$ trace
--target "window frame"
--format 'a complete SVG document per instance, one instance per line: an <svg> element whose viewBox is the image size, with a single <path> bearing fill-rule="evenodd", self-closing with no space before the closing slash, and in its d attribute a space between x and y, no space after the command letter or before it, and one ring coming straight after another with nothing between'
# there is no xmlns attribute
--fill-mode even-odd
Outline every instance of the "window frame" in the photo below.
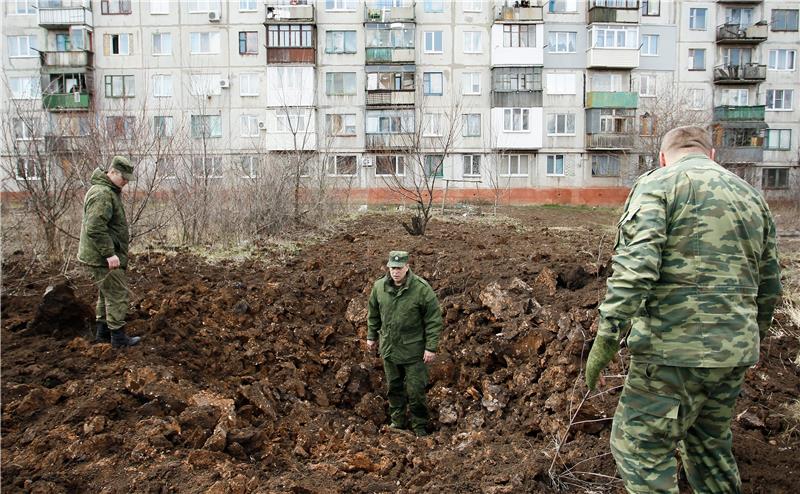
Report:
<svg viewBox="0 0 800 494"><path fill-rule="evenodd" d="M610 154L593 154L590 161L591 169L591 176L603 178L612 177L620 177L621 175L622 162L618 156ZM613 160L617 170L614 172L611 166L612 172L610 173L600 173L598 172L608 169L612 164ZM607 162L602 164L595 164L601 158L605 158Z"/></svg>
<svg viewBox="0 0 800 494"><path fill-rule="evenodd" d="M260 137L259 119L257 114L241 114L239 119L240 133L240 138L247 138Z"/></svg>
<svg viewBox="0 0 800 494"><path fill-rule="evenodd" d="M688 62L690 62L689 66L687 70L690 71L706 71L706 48L689 48ZM695 64L696 56L692 54L698 52L702 54L702 68L696 68Z"/></svg>
<svg viewBox="0 0 800 494"><path fill-rule="evenodd" d="M222 156L212 155L192 155L192 174L196 177L210 179L218 179L223 178L224 172ZM197 173L197 169L198 159L202 167L201 174Z"/></svg>
<svg viewBox="0 0 800 494"><path fill-rule="evenodd" d="M428 54L444 54L443 35L443 31L423 31L423 35L424 39L423 44L423 53ZM436 48L436 40L438 34L438 44L440 45L438 51ZM430 35L431 45L430 49L428 46L429 35Z"/></svg>
<svg viewBox="0 0 800 494"><path fill-rule="evenodd" d="M548 53L559 54L566 54L577 53L577 32L569 31L550 31L548 34ZM566 35L566 40L564 42L565 50L559 50L558 47L562 44L560 39L562 35ZM570 44L572 48L570 51Z"/></svg>
<svg viewBox="0 0 800 494"><path fill-rule="evenodd" d="M405 157L402 155L377 155L375 158L375 177L396 176L400 177L405 176ZM381 167L379 163L380 159L387 159L391 160L394 171L393 173L380 173Z"/></svg>
<svg viewBox="0 0 800 494"><path fill-rule="evenodd" d="M169 4L170 4L169 0L150 0L150 15L167 15L170 13ZM161 10L157 10L156 7L157 6L163 7Z"/></svg>
<svg viewBox="0 0 800 494"><path fill-rule="evenodd" d="M169 98L174 96L174 90L172 74L158 74L152 74L153 98ZM162 89L165 87L168 87L168 91L164 92L157 91L158 88ZM168 81L168 85L164 86L164 81Z"/></svg>
<svg viewBox="0 0 800 494"><path fill-rule="evenodd" d="M258 38L258 31L238 31L238 43L239 55L258 55L258 49L259 45ZM254 40L250 38L254 36Z"/></svg>
<svg viewBox="0 0 800 494"><path fill-rule="evenodd" d="M766 167L762 169L762 189L789 189L789 167ZM774 173L774 177L770 177L768 176Z"/></svg>
<svg viewBox="0 0 800 494"><path fill-rule="evenodd" d="M481 72L462 72L462 86L461 90L463 95L468 96L481 95L482 89ZM468 84L469 88L468 92L465 83L468 76L470 80ZM477 91L474 91L475 83L475 76L477 76Z"/></svg>
<svg viewBox="0 0 800 494"><path fill-rule="evenodd" d="M353 30L341 30L338 29L334 30L326 30L325 47L325 54L355 54L358 52L357 31ZM336 35L341 35L342 47L341 51L336 49L337 41L335 38L331 44L331 35L338 36ZM347 42L348 35L352 35L352 51L348 51L348 40ZM332 44L334 48L331 49Z"/></svg>
<svg viewBox="0 0 800 494"><path fill-rule="evenodd" d="M41 98L41 81L40 77L34 76L15 76L11 77L8 77L9 89L9 97L13 100L35 100Z"/></svg>
<svg viewBox="0 0 800 494"><path fill-rule="evenodd" d="M498 175L502 177L530 177L530 169L531 155L525 154L509 153L500 155ZM516 173L512 173L512 158L516 158ZM525 171L521 172L522 164L521 166L522 157L525 157Z"/></svg>
<svg viewBox="0 0 800 494"><path fill-rule="evenodd" d="M221 53L221 33L217 31L200 31L196 32L190 32L190 38L189 43L190 51L190 55L216 55ZM203 40L203 36L207 37L207 51L194 51L195 47L195 40L197 40L199 49L202 50ZM216 51L212 51L215 49L216 47Z"/></svg>
<svg viewBox="0 0 800 494"><path fill-rule="evenodd" d="M46 174L45 169L39 160L29 157L18 157L16 161L15 170L15 181L41 180ZM20 174L20 165L22 164L25 171L24 174ZM30 175L29 170L33 168L34 174Z"/></svg>
<svg viewBox="0 0 800 494"><path fill-rule="evenodd" d="M694 31L707 31L708 21L708 9L703 7L691 7L689 10L689 24L688 29ZM702 13L702 18L703 22L701 27L697 26L698 13Z"/></svg>
<svg viewBox="0 0 800 494"><path fill-rule="evenodd" d="M357 135L356 113L328 113L326 116L326 135L333 137L353 137ZM341 122L340 126L342 130L341 133L332 133L332 123L335 117L338 117ZM348 117L352 117L352 125L348 125ZM349 127L352 127L352 132L348 131Z"/></svg>
<svg viewBox="0 0 800 494"><path fill-rule="evenodd" d="M326 72L325 91L326 96L355 96L357 93L357 86L358 84L356 76L356 72L342 71L329 71L331 72ZM337 85L337 81L335 80L337 77L341 78L340 84L342 88L342 92L331 92L331 89ZM352 92L347 92L348 83L352 78L353 88Z"/></svg>
<svg viewBox="0 0 800 494"><path fill-rule="evenodd" d="M163 138L172 137L174 134L174 120L173 116L167 115L153 115L153 136L156 138Z"/></svg>
<svg viewBox="0 0 800 494"><path fill-rule="evenodd" d="M257 0L239 0L239 4L238 11L241 12L256 12L258 9L258 4ZM252 7L247 6L243 7L244 3L251 3Z"/></svg>
<svg viewBox="0 0 800 494"><path fill-rule="evenodd" d="M766 96L766 111L787 112L793 111L794 103L794 89L782 89L767 89ZM777 92L780 92L780 98L781 106L776 108L775 104L777 100ZM787 100L789 105L788 107L786 106ZM787 99L787 92L789 97Z"/></svg>
<svg viewBox="0 0 800 494"><path fill-rule="evenodd" d="M467 138L472 137L480 137L482 133L482 113L466 113L462 115L462 136ZM477 133L468 133L475 124L475 120L477 120Z"/></svg>
<svg viewBox="0 0 800 494"><path fill-rule="evenodd" d="M657 97L657 79L656 75L648 74L640 74L639 85L639 89L638 93L639 97ZM646 89L650 92L645 92ZM649 81L646 84L645 81Z"/></svg>
<svg viewBox="0 0 800 494"><path fill-rule="evenodd" d="M100 11L101 15L128 15L132 14L132 0L100 0L101 7ZM116 5L116 11L112 12L111 7L112 3ZM123 10L126 6L128 10Z"/></svg>
<svg viewBox="0 0 800 494"><path fill-rule="evenodd" d="M358 177L358 157L354 154L337 154L328 157L326 165L326 174L330 176L339 177ZM343 163L348 167L352 166L352 173L342 173L340 162L340 158L343 161L352 161L352 163Z"/></svg>
<svg viewBox="0 0 800 494"><path fill-rule="evenodd" d="M792 129L768 128L770 129L765 129L764 144L764 150L777 150L782 151L791 150L791 140ZM774 132L778 132L778 139L777 137L778 144L773 147L770 143L770 134ZM787 142L784 148L781 144L784 135L787 136Z"/></svg>
<svg viewBox="0 0 800 494"><path fill-rule="evenodd" d="M32 15L37 13L36 0L12 0L13 6L9 8L8 15L15 16L28 15Z"/></svg>
<svg viewBox="0 0 800 494"><path fill-rule="evenodd" d="M549 113L547 121L547 136L551 137L576 136L576 114L568 112L557 112L555 113ZM559 126L559 120L562 120L563 125ZM563 131L559 131L559 127L563 127Z"/></svg>
<svg viewBox="0 0 800 494"><path fill-rule="evenodd" d="M562 177L565 176L565 154L546 154L546 176ZM559 160L560 162L560 174L558 171Z"/></svg>
<svg viewBox="0 0 800 494"><path fill-rule="evenodd" d="M464 30L463 33L463 54L483 54L482 35L482 31L468 31ZM475 44L475 40L477 39L477 47L469 47L473 49L468 50L468 35L471 39L472 44Z"/></svg>
<svg viewBox="0 0 800 494"><path fill-rule="evenodd" d="M423 72L423 95L428 96L442 96L444 93L444 73L439 71L434 71L430 72ZM434 91L434 76L438 76L438 87L439 91L437 92Z"/></svg>
<svg viewBox="0 0 800 494"><path fill-rule="evenodd" d="M134 116L114 115L107 115L105 118L105 128L110 138L115 138L125 140L129 140L133 139L133 135L135 128L136 121ZM113 127L115 130L114 136L110 134L110 123L113 123ZM116 131L121 127L124 135L120 136Z"/></svg>
<svg viewBox="0 0 800 494"><path fill-rule="evenodd" d="M260 97L260 72L239 72L239 96L247 98L252 97ZM253 92L245 92L246 89L253 90ZM246 85L244 82L245 78L248 82Z"/></svg>
<svg viewBox="0 0 800 494"><path fill-rule="evenodd" d="M151 38L151 45L152 43L151 55L156 56L172 56L172 32L153 32ZM169 46L169 50L166 52L162 51L156 52L156 38L160 39L158 43L159 48L163 50L164 40L165 36L168 41Z"/></svg>
<svg viewBox="0 0 800 494"><path fill-rule="evenodd" d="M504 108L503 115L503 133L528 133L531 131L530 112L530 108L515 107L513 108ZM514 129L515 125L515 116L516 112L519 112L519 117L516 121L520 122L519 129ZM511 125L511 130L506 126L509 122ZM509 117L506 116L508 113Z"/></svg>
<svg viewBox="0 0 800 494"><path fill-rule="evenodd" d="M7 35L6 39L8 46L8 57L13 59L20 58L36 58L38 55L37 51L38 43L38 39L37 35L32 35ZM21 50L20 51L21 46L20 42L22 39L26 39L27 54L23 54ZM17 54L12 54L12 47L14 47Z"/></svg>
<svg viewBox="0 0 800 494"><path fill-rule="evenodd" d="M440 154L424 154L423 171L424 177L436 179L437 178L444 178L444 155ZM435 159L439 161L435 168L433 167Z"/></svg>
<svg viewBox="0 0 800 494"><path fill-rule="evenodd" d="M789 48L768 49L768 62L767 69L772 71L783 72L792 72L796 70L797 64L797 50ZM788 62L791 57L791 68L779 68L781 61ZM785 60L780 60L781 51L785 56L782 58ZM775 52L775 64L773 65L773 54Z"/></svg>
<svg viewBox="0 0 800 494"><path fill-rule="evenodd" d="M481 154L463 154L462 163L463 166L462 171L462 177L481 177ZM477 172L475 171L477 166Z"/></svg>
<svg viewBox="0 0 800 494"><path fill-rule="evenodd" d="M655 57L659 56L659 40L660 36L657 34L653 34L650 33L646 34L640 34L641 47L640 54L642 56L651 57ZM648 52L645 52L645 39L649 40L654 39L655 41L655 53L652 52L652 47L650 42L647 43Z"/></svg>
<svg viewBox="0 0 800 494"><path fill-rule="evenodd" d="M660 16L660 0L641 0L641 15L648 17L655 17ZM654 12L650 8L651 4L655 4Z"/></svg>
<svg viewBox="0 0 800 494"><path fill-rule="evenodd" d="M109 74L104 76L104 96L107 98L131 98L135 97L135 75L117 74ZM121 83L122 94L114 95L115 81L117 78L121 78ZM130 92L129 92L128 88L132 88Z"/></svg>
<svg viewBox="0 0 800 494"><path fill-rule="evenodd" d="M303 48L307 49L315 47L315 38L313 26L309 24L271 24L267 26L267 39L266 48Z"/></svg>
<svg viewBox="0 0 800 494"><path fill-rule="evenodd" d="M325 11L332 12L352 12L356 11L358 4L356 0L325 0ZM332 3L333 7L329 7Z"/></svg>
<svg viewBox="0 0 800 494"><path fill-rule="evenodd" d="M774 32L797 32L800 27L800 9L771 9L771 15L770 30ZM788 15L792 13L794 14L794 19L786 18L783 19L784 22L793 20L795 25L789 25L789 27L785 27L778 29L775 28L776 22L776 13L781 13Z"/></svg>
<svg viewBox="0 0 800 494"><path fill-rule="evenodd" d="M223 134L222 127L222 117L218 114L192 114L190 117L190 134L192 139L211 139L222 138ZM212 125L211 121L217 121L219 125ZM218 134L213 133L216 129L220 130ZM198 129L198 125L202 125L202 129ZM200 123L194 123L197 118ZM198 130L203 132L198 134Z"/></svg>
<svg viewBox="0 0 800 494"><path fill-rule="evenodd" d="M537 48L536 39L537 31L536 24L502 24L502 48ZM523 46L523 39L525 39L525 45ZM523 37L523 31L525 31L525 35Z"/></svg>

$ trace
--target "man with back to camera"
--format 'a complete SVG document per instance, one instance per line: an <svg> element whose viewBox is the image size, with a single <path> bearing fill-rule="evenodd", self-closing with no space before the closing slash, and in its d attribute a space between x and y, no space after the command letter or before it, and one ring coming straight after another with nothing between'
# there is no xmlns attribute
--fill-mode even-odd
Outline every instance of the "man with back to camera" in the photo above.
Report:
<svg viewBox="0 0 800 494"><path fill-rule="evenodd" d="M620 474L629 493L678 493L675 448L680 448L682 462L692 489L699 493L740 493L741 481L732 450L731 417L747 368L758 362L760 341L767 334L781 289L774 220L763 197L745 181L713 161L715 154L708 132L696 126L674 128L663 137L659 158L661 167L642 176L631 190L618 226L612 275L607 282L607 294L600 308L598 332L586 363L586 383L594 390L600 373L617 352L622 334L630 328L627 343L632 361L614 417L610 445Z"/></svg>
<svg viewBox="0 0 800 494"><path fill-rule="evenodd" d="M409 253L402 251L391 251L387 265L389 273L374 283L368 303L368 319L367 350L373 354L378 344L384 367L392 428L407 429L406 408L408 404L411 417L411 428L417 436L427 436L428 411L426 403L425 389L428 383L428 372L427 365L433 362L438 346L442 325L441 311L434 292L427 282L410 271L408 264Z"/></svg>

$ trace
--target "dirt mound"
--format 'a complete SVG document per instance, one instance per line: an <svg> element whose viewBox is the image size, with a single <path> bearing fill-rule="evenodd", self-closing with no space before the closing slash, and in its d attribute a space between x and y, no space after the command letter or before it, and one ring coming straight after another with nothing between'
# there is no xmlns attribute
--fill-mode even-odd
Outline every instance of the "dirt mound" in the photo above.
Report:
<svg viewBox="0 0 800 494"><path fill-rule="evenodd" d="M140 345L120 352L78 336L65 339L50 332L28 335L13 329L34 319L42 289L48 272L28 273L24 284L7 278L3 294L2 405L3 433L3 491L67 492L106 489L112 491L153 491L167 486L179 492L550 492L559 486L575 491L618 488L613 482L602 488L596 475L615 475L607 444L618 389L588 398L567 434L567 424L586 391L579 374L593 336L597 303L603 294L608 256L597 256L603 229L593 225L596 213L577 221L574 216L558 230L538 226L560 220L543 209L521 226L492 223L433 221L427 238L410 238L389 217L369 216L347 225L339 235L282 261L207 264L184 254L145 253L131 261L132 312L127 331L145 337ZM422 439L385 429L387 420L381 361L364 353L366 298L372 282L382 274L386 252L401 247L411 251L413 271L427 279L438 293L446 321L440 351L431 369L430 399L433 435ZM737 411L742 421L735 424L735 447L747 492L792 492L790 471L796 471L798 439L778 406L800 396L800 376L788 360L797 354L797 342L788 337L768 339L762 364L750 373ZM76 296L87 305L94 299L90 284L81 279ZM5 273L21 272L13 255L4 266ZM564 441L553 469L555 485L548 474L559 441ZM613 363L612 374L623 374L621 363Z"/></svg>

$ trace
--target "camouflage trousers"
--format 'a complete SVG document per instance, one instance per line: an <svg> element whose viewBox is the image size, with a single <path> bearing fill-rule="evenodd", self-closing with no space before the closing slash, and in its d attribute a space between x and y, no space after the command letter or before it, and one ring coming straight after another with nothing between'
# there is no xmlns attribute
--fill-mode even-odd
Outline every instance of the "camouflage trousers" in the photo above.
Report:
<svg viewBox="0 0 800 494"><path fill-rule="evenodd" d="M128 308L129 296L127 285L126 272L122 269L111 270L106 267L89 266L88 271L98 288L99 293L96 308L96 321L107 322L109 330L116 330L124 326Z"/></svg>
<svg viewBox="0 0 800 494"><path fill-rule="evenodd" d="M426 387L428 383L428 367L422 360L409 364L396 364L384 358L383 362L387 385L387 392L392 423L404 426L407 424L406 415L407 405L411 416L411 426L413 430L424 429L427 425L429 416L426 401Z"/></svg>
<svg viewBox="0 0 800 494"><path fill-rule="evenodd" d="M740 493L741 485L738 469L732 453L732 435L730 427L733 409L742 385L746 367L722 368L696 368L668 366L633 362L631 366L613 421L611 437L611 450L627 491L631 493L678 493L675 451L679 448L682 462L690 484L695 493Z"/></svg>

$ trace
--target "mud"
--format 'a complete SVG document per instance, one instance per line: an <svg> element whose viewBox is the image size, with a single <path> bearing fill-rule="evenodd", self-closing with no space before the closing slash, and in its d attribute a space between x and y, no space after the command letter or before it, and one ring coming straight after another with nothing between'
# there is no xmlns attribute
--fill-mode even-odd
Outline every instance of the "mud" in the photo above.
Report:
<svg viewBox="0 0 800 494"><path fill-rule="evenodd" d="M597 304L604 293L613 233L612 212L546 209L518 209L515 221L433 221L427 238L409 238L392 215L369 215L344 225L337 235L282 259L266 252L255 260L208 263L185 252L146 252L133 257L129 277L133 294L127 332L144 337L142 345L122 351L90 341L94 291L85 274L69 272L77 303L63 287L40 308L44 289L64 281L56 272L27 266L21 253L8 255L3 263L2 326L2 488L4 492L231 492L344 493L413 492L482 493L620 491L607 445L618 389L587 399L567 433L568 422L587 390L579 375L594 332ZM411 251L414 271L428 280L438 294L446 323L428 394L433 419L429 438L388 431L381 361L364 353L366 298L371 282L381 275L387 251L400 248ZM760 365L749 371L734 421L734 445L746 493L796 492L800 432L783 407L800 397L800 375L792 361L798 352L797 340L785 333L766 340ZM613 363L611 374L623 374L622 363ZM608 378L609 389L622 384L621 379Z"/></svg>

